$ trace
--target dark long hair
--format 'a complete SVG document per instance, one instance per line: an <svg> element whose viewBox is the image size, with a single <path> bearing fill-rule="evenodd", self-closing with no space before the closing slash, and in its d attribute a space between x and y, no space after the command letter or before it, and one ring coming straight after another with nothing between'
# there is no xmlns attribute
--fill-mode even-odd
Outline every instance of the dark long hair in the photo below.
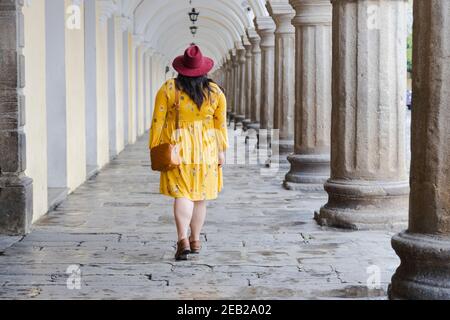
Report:
<svg viewBox="0 0 450 320"><path fill-rule="evenodd" d="M206 76L194 77L189 77L179 74L175 81L177 89L185 92L195 103L198 107L200 109L204 101L210 97L211 92L213 92L212 88L211 83L215 83Z"/></svg>

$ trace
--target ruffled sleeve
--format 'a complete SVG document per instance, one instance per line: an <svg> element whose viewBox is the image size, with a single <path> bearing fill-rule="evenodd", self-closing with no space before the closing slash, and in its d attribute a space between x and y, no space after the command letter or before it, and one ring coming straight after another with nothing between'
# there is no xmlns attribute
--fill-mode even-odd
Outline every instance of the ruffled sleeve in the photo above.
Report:
<svg viewBox="0 0 450 320"><path fill-rule="evenodd" d="M214 116L214 128L215 128L219 151L224 151L229 148L228 141L227 120L226 122L227 114L227 105L226 98L223 92L219 89L218 105L215 111Z"/></svg>
<svg viewBox="0 0 450 320"><path fill-rule="evenodd" d="M149 146L150 149L155 147L159 145L160 143L163 128L166 120L166 116L168 107L168 99L166 89L166 83L160 89L157 94L155 101L152 123L150 131Z"/></svg>

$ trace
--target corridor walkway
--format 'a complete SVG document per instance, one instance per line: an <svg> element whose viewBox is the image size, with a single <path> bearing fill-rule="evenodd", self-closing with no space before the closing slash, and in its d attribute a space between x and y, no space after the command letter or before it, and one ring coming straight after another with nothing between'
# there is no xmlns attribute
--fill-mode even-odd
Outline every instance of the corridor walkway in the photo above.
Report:
<svg viewBox="0 0 450 320"><path fill-rule="evenodd" d="M254 299L277 298L291 299L364 298L384 298L390 278L399 261L390 246L391 232L352 232L319 227L312 218L313 212L326 202L326 193L302 193L284 190L281 186L283 171L275 177L260 176L260 167L228 164L225 169L225 189L218 201L209 204L209 215L204 235L204 249L201 255L184 262L175 262L173 258L175 243L175 229L172 219L171 199L158 195L158 174L150 171L147 150L147 137L143 137L135 145L129 146L97 176L88 181L55 210L36 224L32 233L7 248L0 248L0 298L39 299L92 298L123 299L188 299L245 298ZM72 289L77 282L66 273L72 265L81 267L81 289ZM380 270L381 288L367 289L367 280ZM0 245L7 246L7 239L0 237Z"/></svg>

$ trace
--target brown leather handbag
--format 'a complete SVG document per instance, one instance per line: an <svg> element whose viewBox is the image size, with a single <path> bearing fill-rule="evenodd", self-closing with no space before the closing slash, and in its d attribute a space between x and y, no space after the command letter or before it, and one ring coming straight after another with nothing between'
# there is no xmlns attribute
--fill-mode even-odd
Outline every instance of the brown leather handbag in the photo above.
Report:
<svg viewBox="0 0 450 320"><path fill-rule="evenodd" d="M178 167L181 163L181 159L178 148L177 146L169 143L163 143L151 149L150 153L152 170L157 171L164 172L169 171ZM179 90L175 89L175 104L174 104L176 115L176 133L178 138L179 130L179 121L180 95Z"/></svg>

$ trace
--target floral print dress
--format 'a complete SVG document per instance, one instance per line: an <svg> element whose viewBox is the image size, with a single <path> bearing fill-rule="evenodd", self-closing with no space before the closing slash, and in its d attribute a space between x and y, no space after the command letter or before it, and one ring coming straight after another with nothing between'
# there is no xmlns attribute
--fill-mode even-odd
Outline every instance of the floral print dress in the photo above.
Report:
<svg viewBox="0 0 450 320"><path fill-rule="evenodd" d="M211 84L213 92L205 100L200 109L185 92L180 91L179 130L176 130L175 93L175 80L171 79L166 82L157 93L153 115L153 120L150 132L149 147L150 149L160 144L165 143L177 144L183 163L177 168L166 172L162 172L160 178L160 193L175 198L185 198L195 201L209 200L216 199L223 186L222 170L218 165L218 152L228 149L228 141L226 119L226 99L224 94L216 84Z"/></svg>

